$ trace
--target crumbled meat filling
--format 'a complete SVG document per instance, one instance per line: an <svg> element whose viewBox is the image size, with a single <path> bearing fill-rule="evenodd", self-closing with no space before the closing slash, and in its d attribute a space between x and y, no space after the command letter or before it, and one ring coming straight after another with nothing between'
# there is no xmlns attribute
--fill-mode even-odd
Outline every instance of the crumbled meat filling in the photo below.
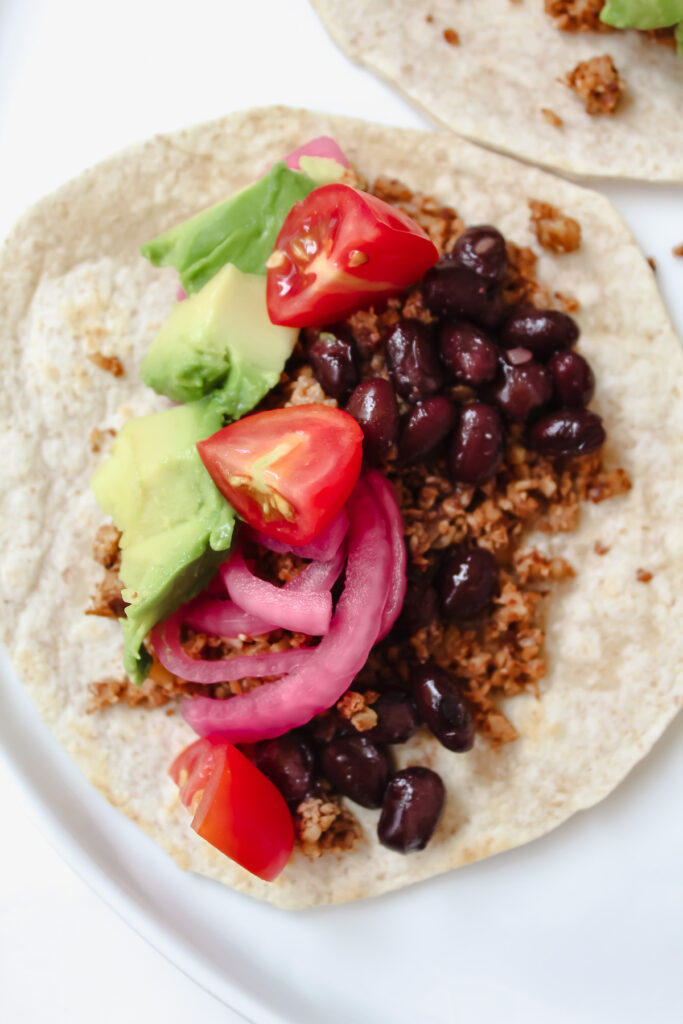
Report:
<svg viewBox="0 0 683 1024"><path fill-rule="evenodd" d="M507 305L515 305L528 302L540 308L558 309L568 313L577 311L580 305L575 298L559 292L551 292L548 287L539 283L536 276L537 255L529 247L520 247L510 242L506 242L508 265L502 289L502 300Z"/></svg>
<svg viewBox="0 0 683 1024"><path fill-rule="evenodd" d="M454 29L450 28L446 28L443 32L443 36L445 40L449 45L456 46L460 45L460 39L458 33Z"/></svg>
<svg viewBox="0 0 683 1024"><path fill-rule="evenodd" d="M110 428L102 430L96 427L91 432L89 440L90 444L90 448L93 453L98 453L100 452L105 441L115 437L116 431Z"/></svg>
<svg viewBox="0 0 683 1024"><path fill-rule="evenodd" d="M120 565L120 554L119 543L122 533L112 524L103 524L98 529L95 536L93 547L93 558L106 569L118 569Z"/></svg>
<svg viewBox="0 0 683 1024"><path fill-rule="evenodd" d="M116 569L105 569L104 577L96 584L89 606L86 610L86 614L114 618L121 618L125 613L126 605L122 597L122 585Z"/></svg>
<svg viewBox="0 0 683 1024"><path fill-rule="evenodd" d="M110 373L115 377L119 377L123 375L124 371L122 364L117 356L107 356L98 351L88 353L89 360L103 370Z"/></svg>
<svg viewBox="0 0 683 1024"><path fill-rule="evenodd" d="M555 127L561 127L564 123L562 118L551 109L546 107L542 107L541 112L546 121Z"/></svg>
<svg viewBox="0 0 683 1024"><path fill-rule="evenodd" d="M362 833L359 823L350 811L342 806L335 800L327 798L313 797L302 802L297 808L295 816L295 828L301 851L310 859L316 859L326 852L341 852L351 850L361 838Z"/></svg>
<svg viewBox="0 0 683 1024"><path fill-rule="evenodd" d="M639 582L645 583L649 583L653 577L653 573L648 570L638 568L636 573L636 577Z"/></svg>
<svg viewBox="0 0 683 1024"><path fill-rule="evenodd" d="M188 694L188 684L168 672L159 662L155 661L146 680L139 686L134 684L126 677L120 679L109 678L89 684L90 698L87 710L91 713L122 702L131 707L157 708ZM201 688L197 687L198 693Z"/></svg>
<svg viewBox="0 0 683 1024"><path fill-rule="evenodd" d="M675 257L683 257L683 243L673 247L672 252Z"/></svg>
<svg viewBox="0 0 683 1024"><path fill-rule="evenodd" d="M368 690L363 693L349 689L337 703L336 707L340 715L351 723L358 732L364 732L376 726L378 720L376 711L369 706L377 700L380 695L377 691Z"/></svg>
<svg viewBox="0 0 683 1024"><path fill-rule="evenodd" d="M531 223L540 244L543 248L554 253L560 254L572 252L578 249L581 243L581 229L578 221L566 215L556 207L548 203L532 199L528 201L531 213Z"/></svg>
<svg viewBox="0 0 683 1024"><path fill-rule="evenodd" d="M668 48L675 49L677 45L675 36L676 26L647 30L643 30L639 33L645 36Z"/></svg>
<svg viewBox="0 0 683 1024"><path fill-rule="evenodd" d="M613 31L612 27L602 22L599 16L606 0L545 0L545 11L553 20L556 27L562 31L571 32L609 32Z"/></svg>
<svg viewBox="0 0 683 1024"><path fill-rule="evenodd" d="M571 89L585 102L587 112L593 116L614 114L626 87L625 81L619 74L610 55L606 54L580 63L565 76L564 82Z"/></svg>

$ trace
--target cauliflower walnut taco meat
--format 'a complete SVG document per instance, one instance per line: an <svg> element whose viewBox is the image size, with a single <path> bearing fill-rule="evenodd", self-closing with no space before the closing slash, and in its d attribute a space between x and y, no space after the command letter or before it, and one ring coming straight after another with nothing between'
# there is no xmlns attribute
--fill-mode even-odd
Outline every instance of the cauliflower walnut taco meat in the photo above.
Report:
<svg viewBox="0 0 683 1024"><path fill-rule="evenodd" d="M3 423L12 443L4 451L2 636L20 676L49 726L97 787L171 853L179 863L283 907L336 902L377 894L528 841L605 796L648 750L681 703L680 576L683 539L676 512L680 503L683 361L647 263L604 198L449 137L397 131L337 118L276 109L247 112L133 149L89 172L28 213L8 241L2 260L7 377L3 386ZM315 721L315 730L349 729L359 737L373 733L373 713L381 722L387 675L397 678L427 653L441 665L457 666L478 731L469 753L452 753L422 729L394 748L397 768L424 764L443 777L447 793L443 816L428 847L405 858L376 841L376 812L338 799L333 790L317 793L297 807L298 849L274 884L256 879L194 836L167 771L169 756L194 738L172 704L182 683L154 667L138 707L122 678L120 628L109 617L86 613L103 573L116 573L116 535L110 531L97 534L97 563L90 554L102 518L88 487L93 472L109 435L129 418L162 407L134 372L173 302L178 281L172 271L156 272L137 256L138 243L247 183L304 139L331 134L377 192L407 206L447 252L467 224L495 224L508 240L508 273L502 293L505 303L574 309L581 327L580 350L596 372L595 408L605 421L608 440L603 453L560 461L529 450L515 430L509 430L505 463L488 485L455 488L441 460L402 467L391 450L383 463L401 504L413 569L429 573L439 553L464 539L499 560L499 585L488 617L462 625L436 620L387 638L335 709ZM408 293L398 304L351 317L347 326L362 353L361 372L384 379L386 337L393 318L428 319L418 294ZM581 246L573 256L543 254L537 275L528 201L551 204L581 225ZM78 322L87 306L127 371L121 378L104 373L87 359ZM321 394L303 342L271 400L284 404ZM270 558L261 569L273 578L297 572L297 564ZM133 192L139 199L122 220L118 197ZM267 643L298 643L297 635L284 632ZM186 634L187 647L207 645L207 637ZM107 606L108 596L96 595L91 610ZM93 714L93 702L111 706Z"/></svg>

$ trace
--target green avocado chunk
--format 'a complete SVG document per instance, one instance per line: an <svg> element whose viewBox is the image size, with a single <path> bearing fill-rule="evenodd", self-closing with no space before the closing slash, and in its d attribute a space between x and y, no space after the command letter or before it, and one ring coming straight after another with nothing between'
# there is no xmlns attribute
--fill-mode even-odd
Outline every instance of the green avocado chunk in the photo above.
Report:
<svg viewBox="0 0 683 1024"><path fill-rule="evenodd" d="M683 21L683 0L608 0L600 13L600 19L605 23L618 28L633 28L645 30L670 27Z"/></svg>
<svg viewBox="0 0 683 1024"><path fill-rule="evenodd" d="M180 224L142 246L141 253L156 266L175 266L179 272L183 286L188 294L198 291L229 261L246 273L266 274L265 264L273 249L282 224L294 203L306 197L317 186L305 173L289 169L284 162L278 162L260 179L227 199Z"/></svg>
<svg viewBox="0 0 683 1024"><path fill-rule="evenodd" d="M93 492L103 512L111 516L122 535L120 543L122 554L120 575L125 587L122 598L129 603L122 623L124 638L124 667L135 684L143 682L152 662L142 642L152 627L204 588L224 558L231 542L235 513L214 485L197 452L196 442L210 436L222 427L223 415L220 405L211 397L128 421L117 436L107 460L97 470L92 481Z"/></svg>
<svg viewBox="0 0 683 1024"><path fill-rule="evenodd" d="M262 275L245 274L232 264L227 264L197 293L176 304L151 346L141 366L141 379L156 391L178 402L192 402L215 390L220 390L215 399L227 417L236 419L252 408L277 382L297 339L297 329L273 325L268 316L266 301L266 280Z"/></svg>

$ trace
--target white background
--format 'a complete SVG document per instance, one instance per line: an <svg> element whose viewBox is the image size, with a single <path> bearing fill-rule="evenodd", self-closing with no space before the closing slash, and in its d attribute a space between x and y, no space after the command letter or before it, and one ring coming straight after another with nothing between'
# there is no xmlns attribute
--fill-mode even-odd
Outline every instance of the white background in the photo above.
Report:
<svg viewBox="0 0 683 1024"><path fill-rule="evenodd" d="M25 206L93 162L137 139L247 106L279 102L340 112L410 127L424 127L428 122L382 83L348 63L328 39L306 0L194 1L119 0L114 4L68 0L0 0L0 236ZM538 1005L530 998L525 1020L565 1021L590 1019L574 1008L582 1005L571 985L594 990L599 1022L646 1020L667 1024L683 1017L676 979L681 951L683 904L680 875L672 866L683 863L682 786L681 728L679 723L648 760L606 803L546 841L549 859L578 864L582 850L613 837L613 862L596 859L600 893L573 875L575 914L588 922L585 949L563 943L562 932L573 927L564 909L561 928L528 955L539 964L538 988L553 971L569 986L538 1015ZM58 858L30 820L28 806L6 766L0 765L4 818L0 848L0 1020L11 1022L157 1021L166 1024L190 1020L230 1022L239 1019L171 966L95 897ZM671 246L683 241L683 192L679 189L613 184L606 187L649 254L657 255L659 283L683 334L683 263L670 257ZM526 1003L515 1000L512 1016L501 994L499 1012L483 997L469 1022L515 1019ZM466 941L473 922L453 920L459 940ZM510 881L521 858L534 855L510 854ZM541 909L550 921L556 911L551 899ZM459 985L456 941L452 984ZM514 944L515 921L505 922Z"/></svg>

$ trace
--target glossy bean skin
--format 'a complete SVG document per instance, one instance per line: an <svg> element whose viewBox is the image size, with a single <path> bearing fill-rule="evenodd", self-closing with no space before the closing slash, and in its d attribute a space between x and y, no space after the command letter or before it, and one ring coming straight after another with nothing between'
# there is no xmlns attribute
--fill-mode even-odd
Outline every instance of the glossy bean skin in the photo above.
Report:
<svg viewBox="0 0 683 1024"><path fill-rule="evenodd" d="M398 321L391 330L387 340L386 355L389 371L396 391L411 404L424 401L438 393L444 382L444 371L436 352L430 327L416 319L405 318Z"/></svg>
<svg viewBox="0 0 683 1024"><path fill-rule="evenodd" d="M462 266L471 270L490 285L501 284L507 268L507 249L504 237L495 227L487 225L469 227L459 238L450 254L450 259Z"/></svg>
<svg viewBox="0 0 683 1024"><path fill-rule="evenodd" d="M409 464L422 458L436 447L454 428L457 418L457 412L452 402L444 396L435 396L415 406L404 423L398 445L398 457L401 464Z"/></svg>
<svg viewBox="0 0 683 1024"><path fill-rule="evenodd" d="M359 379L352 343L348 337L339 329L333 327L313 332L315 336L308 349L308 356L312 366L314 375L326 393L338 401L345 402L357 384Z"/></svg>
<svg viewBox="0 0 683 1024"><path fill-rule="evenodd" d="M500 332L500 343L505 348L528 348L538 360L545 362L558 351L570 348L579 338L579 329L575 321L565 313L555 310L544 310L528 306L520 309L507 319Z"/></svg>
<svg viewBox="0 0 683 1024"><path fill-rule="evenodd" d="M492 294L489 285L473 271L450 261L443 261L428 271L424 278L422 287L424 302L431 312L443 318L469 320L489 329L497 327L503 315L503 307L497 294Z"/></svg>
<svg viewBox="0 0 683 1024"><path fill-rule="evenodd" d="M473 717L464 698L456 677L433 662L428 662L414 668L411 677L419 715L439 742L448 749L457 752L465 752L473 747L475 730Z"/></svg>
<svg viewBox="0 0 683 1024"><path fill-rule="evenodd" d="M495 346L489 337L482 329L463 321L457 321L443 327L440 332L439 343L442 360L457 381L472 386L477 386L493 379L498 365L498 359Z"/></svg>
<svg viewBox="0 0 683 1024"><path fill-rule="evenodd" d="M458 425L454 433L451 447L449 464L451 474L455 482L478 484L484 483L493 476L503 461L503 430L501 418L496 408L484 402L475 402L463 408Z"/></svg>
<svg viewBox="0 0 683 1024"><path fill-rule="evenodd" d="M290 806L296 806L312 792L314 781L314 756L311 746L303 736L289 733L280 737L257 744L254 755L254 763L276 786Z"/></svg>
<svg viewBox="0 0 683 1024"><path fill-rule="evenodd" d="M595 387L595 377L589 364L579 353L572 351L562 351L553 356L548 364L557 403L564 407L579 407L586 406L592 399Z"/></svg>
<svg viewBox="0 0 683 1024"><path fill-rule="evenodd" d="M378 838L385 847L402 854L424 849L431 838L441 816L445 799L445 787L439 775L430 769L422 766L413 766L393 774L388 784L378 825Z"/></svg>
<svg viewBox="0 0 683 1024"><path fill-rule="evenodd" d="M390 382L382 378L363 381L354 389L345 410L355 418L361 427L364 437L363 448L364 456L368 462L376 464L384 457L396 439L399 426L399 414L394 392Z"/></svg>
<svg viewBox="0 0 683 1024"><path fill-rule="evenodd" d="M550 402L552 395L552 388L549 375L541 363L534 360L511 366L507 360L501 358L497 375L489 395L508 419L524 423L531 414Z"/></svg>
<svg viewBox="0 0 683 1024"><path fill-rule="evenodd" d="M459 544L450 550L440 567L437 584L442 614L448 621L455 622L476 617L488 607L498 588L498 571L495 559L489 551L480 547L469 548Z"/></svg>
<svg viewBox="0 0 683 1024"><path fill-rule="evenodd" d="M378 724L371 729L363 732L362 736L374 743L385 743L389 744L402 743L409 739L417 730L420 724L414 702L411 696L398 689L387 689L380 696L371 706L378 716Z"/></svg>
<svg viewBox="0 0 683 1024"><path fill-rule="evenodd" d="M332 785L334 791L368 808L376 808L381 807L390 770L390 760L387 752L361 736L336 737L323 747L321 757L321 765L324 775Z"/></svg>
<svg viewBox="0 0 683 1024"><path fill-rule="evenodd" d="M572 456L594 452L602 446L606 439L606 435L600 416L585 409L562 409L547 415L535 423L528 432L528 446L546 456Z"/></svg>

